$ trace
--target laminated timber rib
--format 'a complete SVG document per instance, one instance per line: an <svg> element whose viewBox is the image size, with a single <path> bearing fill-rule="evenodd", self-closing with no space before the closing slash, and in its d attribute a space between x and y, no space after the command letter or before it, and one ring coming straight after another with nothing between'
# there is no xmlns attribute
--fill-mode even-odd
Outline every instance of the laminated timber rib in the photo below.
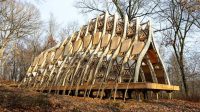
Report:
<svg viewBox="0 0 200 112"><path fill-rule="evenodd" d="M106 12L89 21L87 25L82 26L79 31L75 32L61 43L51 48L44 51L35 58L28 70L25 78L21 83L20 87L29 87L41 92L54 92L59 94L63 94L80 96L81 92L84 97L90 97L90 96L102 98L104 97L115 98L119 97L121 92L124 99L134 92L139 93L141 92L146 94L148 91L152 91L157 94L160 91L165 91L169 93L179 90L179 87L171 85L165 67L154 42L151 20L141 24L138 17L129 22L126 15L123 20L116 15L110 15Z"/></svg>

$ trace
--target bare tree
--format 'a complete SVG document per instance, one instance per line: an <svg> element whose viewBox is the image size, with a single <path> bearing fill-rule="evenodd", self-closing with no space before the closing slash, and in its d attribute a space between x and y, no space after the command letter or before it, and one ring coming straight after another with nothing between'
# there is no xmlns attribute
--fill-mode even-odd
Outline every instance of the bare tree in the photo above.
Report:
<svg viewBox="0 0 200 112"><path fill-rule="evenodd" d="M191 39L192 37L193 36L189 34L190 32L195 30L196 27L195 26L196 18L192 17L192 13L194 12L189 11L189 8L187 7L191 7L192 1L182 0L164 0L160 6L159 4L160 11L159 15L164 21L165 19L165 24L167 23L171 28L172 29L168 29L164 34L166 37L166 41L165 39L166 44L172 46L172 48L174 52L180 72L182 82L185 93L187 97L188 95L188 89L186 77L184 57L186 44L186 39L190 37Z"/></svg>
<svg viewBox="0 0 200 112"><path fill-rule="evenodd" d="M200 78L200 53L199 55L198 51L193 51L195 52L191 52L187 59L187 62L185 67L185 71L187 75L186 76L188 85L189 93L189 97L194 100L199 100L200 98L199 94L200 94L199 84Z"/></svg>
<svg viewBox="0 0 200 112"><path fill-rule="evenodd" d="M130 21L136 17L147 16L156 13L157 11L155 10L158 5L158 4L157 0L150 0L152 1L146 0L108 0L104 1L98 0L77 0L76 3L75 7L81 9L81 12L84 13L99 12L104 12L106 9L109 13L113 14L112 13L117 11L121 17L122 18L124 18L124 15L127 14Z"/></svg>
<svg viewBox="0 0 200 112"><path fill-rule="evenodd" d="M47 31L46 30L47 34L47 38L44 49L47 49L54 46L55 44L56 46L57 41L56 43L55 37L57 37L57 34L59 30L58 25L58 23L57 23L55 18L53 14L50 14L50 17L48 22Z"/></svg>
<svg viewBox="0 0 200 112"><path fill-rule="evenodd" d="M14 44L15 43L20 39L25 38L33 34L35 30L37 30L40 26L41 22L40 21L40 17L39 10L34 6L30 4L26 3L22 3L17 1L11 0L6 0L5 2L1 2L0 9L0 46L1 54L3 55L5 49L8 51L14 51L9 48L13 48ZM10 61L10 57L9 59L10 54L13 55L11 52L7 52L7 55L3 58L1 59L2 75L4 72L4 65L5 61Z"/></svg>
<svg viewBox="0 0 200 112"><path fill-rule="evenodd" d="M50 36L55 37L56 36L56 32L58 28L58 23L57 23L55 18L53 14L51 12L50 17L48 22L48 26L47 35Z"/></svg>
<svg viewBox="0 0 200 112"><path fill-rule="evenodd" d="M66 38L67 38L74 32L78 30L78 24L75 20L74 22L71 22L66 25L66 26L61 29L59 34L61 38L60 40L61 42Z"/></svg>
<svg viewBox="0 0 200 112"><path fill-rule="evenodd" d="M15 40L19 38L25 37L31 34L33 34L34 30L35 30L39 27L40 23L40 15L38 9L36 9L33 5L25 3L26 4L19 3L15 1L11 0L7 0L7 1L2 3L0 9L1 7L0 12L0 34L1 48L5 48L7 46L9 42Z"/></svg>

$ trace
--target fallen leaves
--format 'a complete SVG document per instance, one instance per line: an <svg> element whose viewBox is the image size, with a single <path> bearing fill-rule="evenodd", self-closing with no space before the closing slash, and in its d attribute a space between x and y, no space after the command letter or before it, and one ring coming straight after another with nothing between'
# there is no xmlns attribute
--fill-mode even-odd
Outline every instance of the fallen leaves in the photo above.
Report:
<svg viewBox="0 0 200 112"><path fill-rule="evenodd" d="M196 111L200 111L200 103L190 102L191 101L175 100L177 99L172 100L162 99L157 101L155 100L151 100L147 101L139 102L135 100L127 100L125 103L124 101L119 99L117 101L105 99L106 100L101 100L97 98L92 98L76 97L72 96L56 95L48 95L43 93L39 93L31 90L15 88L12 87L2 86L0 88L0 111L4 112L8 112L33 111L33 112L38 111L54 111L58 112L63 111L82 112L86 111L101 112L131 112L129 111L136 112L150 112L148 111L155 112L178 112L183 111L187 112Z"/></svg>

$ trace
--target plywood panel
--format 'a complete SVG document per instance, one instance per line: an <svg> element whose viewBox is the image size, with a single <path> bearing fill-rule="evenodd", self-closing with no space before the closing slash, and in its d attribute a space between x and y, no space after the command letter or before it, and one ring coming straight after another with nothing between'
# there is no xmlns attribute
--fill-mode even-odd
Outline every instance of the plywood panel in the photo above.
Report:
<svg viewBox="0 0 200 112"><path fill-rule="evenodd" d="M83 42L84 49L85 47L86 49L89 45L91 41L91 35L87 35L89 36L85 36L83 39L84 44Z"/></svg>
<svg viewBox="0 0 200 112"><path fill-rule="evenodd" d="M103 35L101 47L106 47L108 44L110 40L111 35L110 34L106 34L104 37Z"/></svg>
<svg viewBox="0 0 200 112"><path fill-rule="evenodd" d="M127 52L130 47L132 39L127 39L123 41L122 44L120 52L123 53L123 52Z"/></svg>
<svg viewBox="0 0 200 112"><path fill-rule="evenodd" d="M78 40L74 42L73 47L73 53L78 51L81 46L82 42L82 41L83 40L79 39Z"/></svg>
<svg viewBox="0 0 200 112"><path fill-rule="evenodd" d="M94 34L93 41L94 46L95 45L99 43L100 42L101 34L103 33L100 32L98 32Z"/></svg>
<svg viewBox="0 0 200 112"><path fill-rule="evenodd" d="M112 38L111 47L110 49L113 50L117 48L120 42L121 38L122 37L116 36Z"/></svg>
<svg viewBox="0 0 200 112"><path fill-rule="evenodd" d="M136 44L135 42L133 46L132 53L130 54L134 55L139 54L142 50L144 47L144 42L136 42Z"/></svg>

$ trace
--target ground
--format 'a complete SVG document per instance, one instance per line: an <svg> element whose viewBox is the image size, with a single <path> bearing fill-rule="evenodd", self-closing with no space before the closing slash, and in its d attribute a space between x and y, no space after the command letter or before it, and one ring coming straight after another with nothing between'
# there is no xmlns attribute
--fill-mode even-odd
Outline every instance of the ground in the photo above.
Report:
<svg viewBox="0 0 200 112"><path fill-rule="evenodd" d="M160 99L159 101L153 100L139 102L134 100L129 100L125 102L122 100L112 101L114 100L102 100L95 98L96 99L90 98L77 97L58 95L51 95L43 93L36 92L29 89L25 89L17 88L15 84L5 84L10 82L1 82L0 80L0 112L24 112L22 111L31 112L69 112L103 112L131 112L129 111L138 112L150 112L148 111L155 112L178 112L182 111L187 112L200 112L200 102L194 102L172 99L174 100Z"/></svg>

